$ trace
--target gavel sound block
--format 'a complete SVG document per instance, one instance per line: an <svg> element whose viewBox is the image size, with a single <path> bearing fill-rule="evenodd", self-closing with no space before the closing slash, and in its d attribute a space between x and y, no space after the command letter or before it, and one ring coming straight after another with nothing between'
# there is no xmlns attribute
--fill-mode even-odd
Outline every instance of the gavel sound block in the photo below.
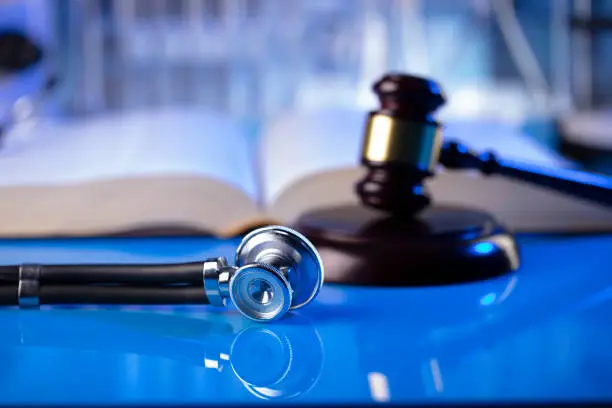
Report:
<svg viewBox="0 0 612 408"><path fill-rule="evenodd" d="M519 252L513 235L490 214L476 209L440 206L434 205L423 184L424 179L435 176L434 169L438 164L450 169L473 169L486 176L493 174L549 189L612 208L612 178L576 170L547 168L499 158L490 152L476 154L460 143L442 140L441 126L432 115L446 100L438 84L428 79L399 74L385 75L373 88L380 101L380 109L369 113L363 141L361 163L367 170L367 175L354 186L362 205L324 209L306 214L298 220L296 228L306 235L319 250L326 267L326 281L353 284L397 286L454 283L484 279L504 274L518 269L520 262Z"/></svg>
<svg viewBox="0 0 612 408"><path fill-rule="evenodd" d="M373 89L380 101L380 109L368 114L362 147L361 164L367 168L367 175L354 186L362 206L343 206L310 212L299 219L295 227L310 238L319 250L326 267L326 282L368 285L396 286L429 285L461 282L488 278L515 270L519 263L519 254L513 237L493 216L480 210L432 205L432 200L423 184L424 179L434 176L434 169L439 163L442 141L441 125L433 118L433 113L446 102L444 95L436 83L427 79L404 75L387 75L373 85Z"/></svg>

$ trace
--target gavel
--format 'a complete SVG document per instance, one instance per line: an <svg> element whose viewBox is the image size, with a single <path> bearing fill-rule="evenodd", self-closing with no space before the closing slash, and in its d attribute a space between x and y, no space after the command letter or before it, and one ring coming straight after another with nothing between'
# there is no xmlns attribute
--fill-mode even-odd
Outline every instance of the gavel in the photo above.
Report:
<svg viewBox="0 0 612 408"><path fill-rule="evenodd" d="M363 205L401 216L414 216L429 206L432 200L422 182L435 175L436 166L441 165L448 169L471 169L480 171L484 175L499 175L551 189L606 206L612 206L612 183L610 177L571 169L549 168L522 162L503 159L491 152L476 153L457 141L442 141L442 124L434 119L434 114L446 101L443 91L437 83L426 78L402 74L387 74L373 85L373 89L379 99L380 108L368 114L361 154L361 164L367 169L367 173L356 185L356 191Z"/></svg>

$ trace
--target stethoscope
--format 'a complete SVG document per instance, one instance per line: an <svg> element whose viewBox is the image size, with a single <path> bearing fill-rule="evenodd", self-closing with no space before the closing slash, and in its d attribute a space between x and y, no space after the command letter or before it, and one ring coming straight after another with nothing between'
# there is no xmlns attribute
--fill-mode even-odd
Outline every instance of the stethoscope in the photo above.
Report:
<svg viewBox="0 0 612 408"><path fill-rule="evenodd" d="M324 268L318 252L308 239L293 229L282 226L268 226L251 231L245 236L236 250L235 265L230 265L224 257L209 258L198 262L147 265L117 264L46 265L32 264L0 266L0 305L16 305L23 309L36 308L41 305L66 304L207 304L223 307L228 305L228 299L242 315L259 322L269 322L279 319L289 311L299 309L310 303L317 295L324 281Z"/></svg>

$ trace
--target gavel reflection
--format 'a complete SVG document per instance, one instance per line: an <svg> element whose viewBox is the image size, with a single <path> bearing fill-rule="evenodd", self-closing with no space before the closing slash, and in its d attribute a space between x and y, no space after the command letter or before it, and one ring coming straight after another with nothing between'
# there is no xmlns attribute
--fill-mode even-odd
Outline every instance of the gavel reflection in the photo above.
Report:
<svg viewBox="0 0 612 408"><path fill-rule="evenodd" d="M211 320L150 312L131 312L118 310L78 311L77 315L97 326L103 321L128 327L145 336L144 340L139 336L118 336L112 341L108 341L108 336L98 337L87 330L72 315L64 314L70 320L64 324L56 319L63 316L62 309L42 310L40 314L20 314L18 323L12 333L9 326L0 340L0 346L33 347L47 347L80 351L96 351L114 354L133 354L143 356L153 356L185 362L222 374L230 371L252 395L265 400L284 400L296 398L308 392L317 382L323 366L323 345L315 328L306 318L296 313L291 316L295 324L265 327L241 321L234 323L227 319Z"/></svg>
<svg viewBox="0 0 612 408"><path fill-rule="evenodd" d="M431 199L423 184L426 179L435 175L435 169L439 164L449 169L471 169L480 171L484 175L499 175L543 187L608 206L612 206L612 184L609 177L568 169L552 169L515 161L501 159L491 152L475 153L456 141L442 141L442 125L434 119L434 113L447 101L440 86L432 80L403 74L388 74L374 84L373 89L380 101L380 109L368 115L360 162L368 169L366 176L356 185L356 191L363 205L399 215L413 216L430 205Z"/></svg>

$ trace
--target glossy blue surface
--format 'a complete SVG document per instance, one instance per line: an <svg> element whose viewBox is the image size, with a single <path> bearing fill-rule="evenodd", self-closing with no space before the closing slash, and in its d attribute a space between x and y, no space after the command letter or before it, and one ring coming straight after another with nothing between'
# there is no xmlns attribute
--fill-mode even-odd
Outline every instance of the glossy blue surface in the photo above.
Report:
<svg viewBox="0 0 612 408"><path fill-rule="evenodd" d="M248 322L235 311L196 307L46 307L39 311L0 310L0 403L70 404L191 403L245 403L292 398L297 402L423 402L593 400L612 400L612 236L570 237L530 237L520 238L524 262L521 271L515 275L480 283L439 288L401 289L352 288L326 285L315 303L277 324L264 325ZM0 263L33 262L154 262L187 261L215 255L231 256L239 240L218 241L203 238L0 241Z"/></svg>

